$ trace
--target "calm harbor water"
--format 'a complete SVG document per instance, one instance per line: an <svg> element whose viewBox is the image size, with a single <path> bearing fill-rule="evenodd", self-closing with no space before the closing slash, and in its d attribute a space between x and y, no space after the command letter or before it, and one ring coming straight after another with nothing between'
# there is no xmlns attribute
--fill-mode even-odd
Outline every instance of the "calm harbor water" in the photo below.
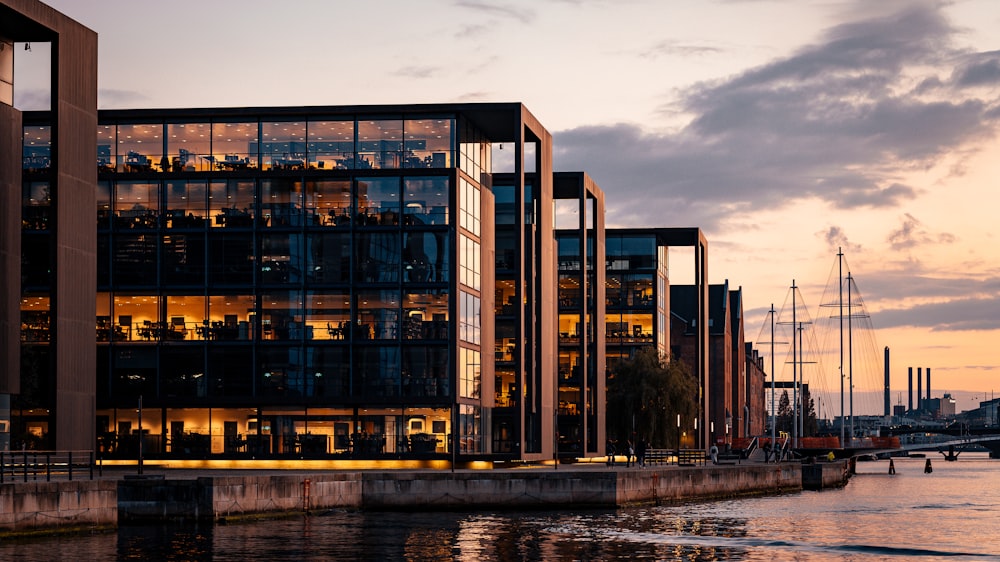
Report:
<svg viewBox="0 0 1000 562"><path fill-rule="evenodd" d="M963 453L958 462L946 462L936 453L928 453L935 471L925 475L923 459L895 459L896 475L888 476L888 461L858 463L858 473L844 489L714 502L615 510L544 512L367 513L335 511L313 516L214 526L130 527L108 534L0 542L0 560L276 560L611 560L638 559L700 561L704 560L803 561L850 560L999 560L1000 460L989 460L985 454Z"/></svg>

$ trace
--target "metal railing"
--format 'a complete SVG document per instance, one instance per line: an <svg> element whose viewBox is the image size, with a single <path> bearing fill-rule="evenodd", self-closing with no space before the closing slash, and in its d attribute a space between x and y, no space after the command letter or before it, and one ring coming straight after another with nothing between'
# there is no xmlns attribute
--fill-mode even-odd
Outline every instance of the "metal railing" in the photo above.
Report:
<svg viewBox="0 0 1000 562"><path fill-rule="evenodd" d="M59 478L64 477L72 481L75 475L93 480L96 467L100 471L94 461L94 452L90 450L76 451L61 451L23 450L21 451L0 451L0 483L21 481L25 482L40 480L51 481L53 477Z"/></svg>

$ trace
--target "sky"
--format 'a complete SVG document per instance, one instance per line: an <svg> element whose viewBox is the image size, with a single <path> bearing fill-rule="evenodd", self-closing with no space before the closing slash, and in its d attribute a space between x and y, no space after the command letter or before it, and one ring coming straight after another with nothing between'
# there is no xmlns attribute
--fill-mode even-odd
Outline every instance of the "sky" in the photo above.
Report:
<svg viewBox="0 0 1000 562"><path fill-rule="evenodd" d="M709 281L743 289L746 338L768 356L770 338L760 339L772 305L787 318L792 283L810 318L829 319L829 286L841 249L864 307L850 308L872 329L870 346L879 375L852 378L858 396L881 388L881 349L892 349L892 403L906 402L907 367L933 368L933 396L951 391L962 411L1000 391L1000 250L997 239L995 178L1000 177L1000 3L993 0L508 0L239 1L47 0L48 4L99 33L99 108L219 107L472 102L522 102L553 133L555 169L587 172L606 193L608 227L701 227L709 242ZM45 45L16 53L15 105L25 110L48 106L31 70L45 57ZM816 388L838 389L841 363L826 361L806 378ZM671 282L691 282L689 257L682 251L671 252ZM880 399L870 407L857 404L854 413L881 413ZM827 396L825 412L838 413L840 399Z"/></svg>

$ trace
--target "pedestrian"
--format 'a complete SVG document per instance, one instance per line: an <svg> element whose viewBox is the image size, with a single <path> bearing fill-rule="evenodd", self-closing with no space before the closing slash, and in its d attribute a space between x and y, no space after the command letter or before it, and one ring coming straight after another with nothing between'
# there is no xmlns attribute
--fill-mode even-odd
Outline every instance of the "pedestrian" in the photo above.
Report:
<svg viewBox="0 0 1000 562"><path fill-rule="evenodd" d="M772 451L770 441L764 443L763 447L762 447L764 455L764 460L765 464L769 463Z"/></svg>
<svg viewBox="0 0 1000 562"><path fill-rule="evenodd" d="M607 459L607 466L613 468L615 465L615 455L616 451L615 446L615 442L612 440L608 440L606 449Z"/></svg>
<svg viewBox="0 0 1000 562"><path fill-rule="evenodd" d="M637 444L637 460L640 467L643 468L645 467L645 459L646 451L648 446L646 440L640 439Z"/></svg>
<svg viewBox="0 0 1000 562"><path fill-rule="evenodd" d="M635 462L635 454L633 442L629 439L626 444L626 467L634 466Z"/></svg>
<svg viewBox="0 0 1000 562"><path fill-rule="evenodd" d="M718 464L718 459L719 449L714 443L710 448L710 457L712 464Z"/></svg>

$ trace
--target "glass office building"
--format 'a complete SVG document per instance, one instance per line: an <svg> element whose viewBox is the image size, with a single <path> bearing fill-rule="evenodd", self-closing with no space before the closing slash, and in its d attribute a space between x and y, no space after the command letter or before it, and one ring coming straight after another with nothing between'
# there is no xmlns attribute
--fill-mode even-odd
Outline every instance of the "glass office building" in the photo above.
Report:
<svg viewBox="0 0 1000 562"><path fill-rule="evenodd" d="M551 137L521 104L443 105L99 111L96 166L97 289L95 307L97 445L106 457L134 457L141 442L146 455L249 458L552 458L555 407L556 312L541 300L555 295L554 236L550 213L536 211L536 218L513 212L520 234L499 238L507 210L494 192L517 193L517 203L536 210L552 204ZM12 415L20 430L37 434L43 446L51 403L49 344L53 297L51 279L53 202L50 158L52 130L47 113L25 113L23 131L21 355L22 391ZM492 145L502 142L517 156L502 188L493 180ZM511 340L491 356L491 342ZM501 256L514 266L501 275Z"/></svg>

